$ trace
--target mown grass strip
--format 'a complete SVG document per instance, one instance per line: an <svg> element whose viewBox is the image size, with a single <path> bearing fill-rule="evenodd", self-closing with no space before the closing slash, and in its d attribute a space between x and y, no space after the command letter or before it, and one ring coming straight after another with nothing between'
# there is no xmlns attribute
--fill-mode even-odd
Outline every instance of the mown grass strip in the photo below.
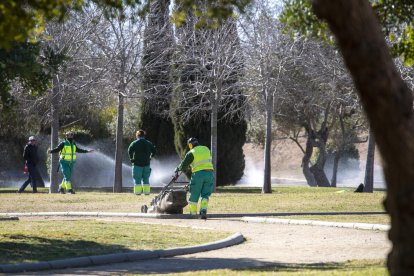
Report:
<svg viewBox="0 0 414 276"><path fill-rule="evenodd" d="M385 192L377 191L373 193L353 193L351 189L335 188L303 187L283 187L273 188L273 194L261 194L260 188L238 187L219 187L217 192L212 195L209 206L209 212L217 214L242 213L276 213L299 212L354 212L373 211L384 212L383 203ZM112 193L80 190L74 195L66 195L42 193L35 194L27 193L22 194L0 193L0 213L23 212L52 212L67 211L70 205L70 211L87 212L140 212L141 205L148 204L156 194L148 196L136 196L131 193ZM386 223L388 215L358 216L333 216L334 221L349 221L355 218L355 222L376 223ZM186 207L183 212L188 212ZM323 220L321 217L316 219Z"/></svg>

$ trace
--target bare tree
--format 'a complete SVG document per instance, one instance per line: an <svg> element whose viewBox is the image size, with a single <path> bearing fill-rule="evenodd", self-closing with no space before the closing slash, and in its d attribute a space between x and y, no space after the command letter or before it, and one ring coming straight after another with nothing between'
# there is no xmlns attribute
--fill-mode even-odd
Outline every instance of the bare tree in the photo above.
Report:
<svg viewBox="0 0 414 276"><path fill-rule="evenodd" d="M290 39L282 34L280 25L277 19L273 18L269 6L264 3L260 3L255 6L257 9L251 11L240 24L243 31L243 42L246 58L246 86L250 88L250 91L258 91L265 111L265 122L264 157L264 181L262 191L264 193L271 193L271 159L272 129L274 102L275 97L280 87L280 77L284 72L287 61L292 59L290 49L294 42Z"/></svg>
<svg viewBox="0 0 414 276"><path fill-rule="evenodd" d="M327 157L327 145L330 133L334 128L341 111L351 110L356 102L347 96L352 92L353 87L347 83L342 64L340 58L333 48L318 41L299 39L292 49L293 59L285 64L286 72L281 80L284 88L277 103L276 117L280 125L279 129L283 132L283 128L288 131L298 129L294 125L302 127L307 135L306 143L303 147L297 138L300 134L296 132L290 136L303 152L302 165L302 170L307 181L310 186L331 186L324 170Z"/></svg>
<svg viewBox="0 0 414 276"><path fill-rule="evenodd" d="M122 182L123 138L124 106L124 97L137 96L136 87L133 82L139 78L144 23L142 19L130 17L134 11L128 9L118 16L113 18L108 19L102 18L103 22L106 26L94 38L92 42L99 50L101 58L106 61L108 72L108 77L106 80L107 87L117 94L118 102L117 114L116 135L115 164L115 175L113 189L114 192L122 192Z"/></svg>
<svg viewBox="0 0 414 276"><path fill-rule="evenodd" d="M43 41L44 54L57 58L50 59L57 61L58 57L65 59L54 73L54 76L50 93L41 98L40 102L45 102L50 104L50 116L45 117L45 124L50 122L51 130L51 148L57 146L58 141L59 121L65 122L74 121L70 113L75 111L80 112L82 106L86 107L91 102L93 97L84 92L99 76L101 72L90 70L90 62L91 58L89 55L87 40L97 28L95 21L98 15L91 13L73 13L70 20L64 23L56 22L51 22L47 25L45 33L52 39ZM51 157L50 176L50 193L57 193L58 189L58 178L57 174L58 164L58 156L54 155ZM34 108L39 108L39 105L34 105ZM60 116L65 113L65 117Z"/></svg>

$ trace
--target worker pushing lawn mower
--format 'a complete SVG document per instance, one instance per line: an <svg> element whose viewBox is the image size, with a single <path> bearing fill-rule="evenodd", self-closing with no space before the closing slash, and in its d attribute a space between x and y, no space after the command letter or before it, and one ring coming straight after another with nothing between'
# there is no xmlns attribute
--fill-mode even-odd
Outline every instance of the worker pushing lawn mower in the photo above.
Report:
<svg viewBox="0 0 414 276"><path fill-rule="evenodd" d="M189 202L190 215L197 215L198 202L201 196L199 212L201 219L206 219L207 217L208 201L213 189L214 181L214 171L210 149L208 147L200 145L196 138L190 138L187 142L188 147L190 150L185 156L183 160L175 171L177 173L181 171L185 171L190 165L192 173L189 185L189 191L190 193Z"/></svg>
<svg viewBox="0 0 414 276"><path fill-rule="evenodd" d="M145 204L141 208L142 212L158 213L179 214L183 213L183 208L188 204L186 200L186 193L188 189L190 192L189 202L190 214L196 216L197 212L198 202L201 196L200 210L199 212L201 219L206 219L207 217L208 200L212 192L214 180L214 169L213 167L211 153L208 147L199 145L197 138L190 138L187 143L190 150L180 164L175 170L175 174L172 179L151 202L151 206L149 209ZM183 187L174 187L174 184L183 183L185 182L176 182L182 171L186 170L190 165L192 174L189 184Z"/></svg>

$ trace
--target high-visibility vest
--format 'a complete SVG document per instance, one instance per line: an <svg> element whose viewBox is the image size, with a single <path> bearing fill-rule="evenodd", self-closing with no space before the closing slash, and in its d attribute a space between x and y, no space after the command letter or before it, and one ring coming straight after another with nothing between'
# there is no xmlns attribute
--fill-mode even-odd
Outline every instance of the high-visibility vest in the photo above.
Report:
<svg viewBox="0 0 414 276"><path fill-rule="evenodd" d="M69 161L75 161L76 159L76 144L74 143L71 144L69 141L65 140L64 142L64 146L60 153L60 159L66 160Z"/></svg>
<svg viewBox="0 0 414 276"><path fill-rule="evenodd" d="M192 173L203 170L214 170L213 167L211 154L209 148L205 146L196 146L190 151L193 155L194 159L193 161L190 165L192 170Z"/></svg>

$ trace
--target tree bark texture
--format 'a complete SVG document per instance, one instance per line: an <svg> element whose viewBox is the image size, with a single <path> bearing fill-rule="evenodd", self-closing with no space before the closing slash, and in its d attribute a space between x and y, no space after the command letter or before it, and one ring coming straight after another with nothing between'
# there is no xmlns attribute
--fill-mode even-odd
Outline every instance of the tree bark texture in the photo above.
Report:
<svg viewBox="0 0 414 276"><path fill-rule="evenodd" d="M372 128L370 128L369 133L368 144L368 148L366 162L365 174L364 183L364 192L368 192L371 193L373 192L374 184L373 185L374 179L374 165L375 147L375 143L374 134L372 130Z"/></svg>
<svg viewBox="0 0 414 276"><path fill-rule="evenodd" d="M332 176L331 183L331 187L336 187L337 185L337 176L339 164L339 160L340 160L342 154L342 150L339 150L335 153L334 157L333 164Z"/></svg>
<svg viewBox="0 0 414 276"><path fill-rule="evenodd" d="M271 152L272 130L273 107L273 92L268 90L266 92L266 133L265 137L264 160L264 181L262 191L262 193L272 193L271 184Z"/></svg>
<svg viewBox="0 0 414 276"><path fill-rule="evenodd" d="M51 148L55 148L58 144L59 119L59 80L57 75L53 77L52 84L52 89L51 112ZM49 193L58 193L58 188L59 184L58 182L59 178L58 174L59 160L59 154L52 154L50 161L50 182Z"/></svg>
<svg viewBox="0 0 414 276"><path fill-rule="evenodd" d="M124 103L124 99L121 93L119 93L118 96L118 111L117 118L116 139L115 162L115 173L114 178L113 191L114 193L118 193L122 192L122 164L123 142L123 123Z"/></svg>
<svg viewBox="0 0 414 276"><path fill-rule="evenodd" d="M315 164L314 165L310 167L310 170L314 176L315 179L318 187L330 187L330 184L325 172L324 169L327 157L326 148L326 141L321 141L317 144L319 144L318 149L319 147L319 154Z"/></svg>
<svg viewBox="0 0 414 276"><path fill-rule="evenodd" d="M217 183L217 139L218 131L217 133L218 115L218 107L219 101L218 94L212 91L211 94L211 146L212 162L215 169L214 172L214 178L213 189L214 193L216 191ZM219 89L221 89L221 83L218 88Z"/></svg>
<svg viewBox="0 0 414 276"><path fill-rule="evenodd" d="M391 275L414 275L414 168L414 136L413 101L411 92L400 76L389 53L384 37L370 4L367 0L314 0L313 4L316 14L321 18L327 20L330 28L335 35L346 64L352 75L365 111L366 111L371 127L376 136L376 143L384 161L384 171L387 187L387 196L384 202L385 207L391 218L391 226L389 237L393 245L392 249L388 256L387 266Z"/></svg>
<svg viewBox="0 0 414 276"><path fill-rule="evenodd" d="M315 178L313 174L310 170L309 164L313 153L313 146L312 139L308 133L308 136L306 142L305 152L303 157L302 160L302 171L304 175L308 185L313 187L318 185L317 184Z"/></svg>

